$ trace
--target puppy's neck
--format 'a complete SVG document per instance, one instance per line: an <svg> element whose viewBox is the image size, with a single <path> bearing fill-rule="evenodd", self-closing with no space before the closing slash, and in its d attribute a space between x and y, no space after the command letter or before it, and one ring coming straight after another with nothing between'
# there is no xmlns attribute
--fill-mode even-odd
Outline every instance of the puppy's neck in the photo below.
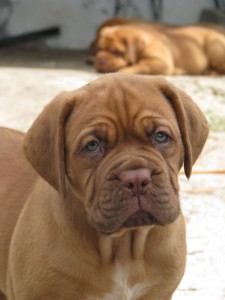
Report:
<svg viewBox="0 0 225 300"><path fill-rule="evenodd" d="M146 246L146 241L148 234L152 227L149 226L131 230L126 230L122 231L119 235L115 235L109 236L99 235L99 251L101 259L102 264L110 264L117 260L125 262L130 259L135 260L139 260L143 258Z"/></svg>
<svg viewBox="0 0 225 300"><path fill-rule="evenodd" d="M54 202L55 219L59 226L61 231L66 232L65 236L71 240L75 240L79 239L81 243L89 244L88 245L87 249L97 250L99 257L99 262L103 265L108 265L112 264L116 261L126 262L132 260L141 260L144 256L147 238L150 231L154 226L147 226L134 229L123 229L120 231L111 235L104 235L100 233L94 228L92 227L87 218L87 215L83 206L79 200L74 201L74 199L63 199L59 196L59 207L57 207ZM69 227L71 230L67 231Z"/></svg>

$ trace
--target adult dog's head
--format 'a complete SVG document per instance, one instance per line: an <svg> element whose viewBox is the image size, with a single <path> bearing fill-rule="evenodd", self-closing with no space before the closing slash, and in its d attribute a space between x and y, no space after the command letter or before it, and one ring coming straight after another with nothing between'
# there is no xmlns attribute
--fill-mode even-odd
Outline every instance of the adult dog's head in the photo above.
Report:
<svg viewBox="0 0 225 300"><path fill-rule="evenodd" d="M159 78L151 79L145 76L135 75L114 74L105 76L74 92L61 94L48 105L33 124L26 137L24 146L26 155L39 174L66 199L69 190L74 196L71 201L82 201L87 217L91 225L101 232L108 234L116 232L124 228L131 228L156 224L165 225L175 221L180 212L177 175L183 164L187 178L191 173L192 165L200 154L208 133L207 121L199 109L187 94L176 88L163 79Z"/></svg>
<svg viewBox="0 0 225 300"><path fill-rule="evenodd" d="M144 31L140 29L135 26L129 25L117 25L115 26L107 27L103 28L99 31L98 36L94 44L92 51L95 56L94 61L94 65L97 71L105 73L106 72L112 72L117 71L122 68L136 63L146 45L150 38L150 34L146 35Z"/></svg>

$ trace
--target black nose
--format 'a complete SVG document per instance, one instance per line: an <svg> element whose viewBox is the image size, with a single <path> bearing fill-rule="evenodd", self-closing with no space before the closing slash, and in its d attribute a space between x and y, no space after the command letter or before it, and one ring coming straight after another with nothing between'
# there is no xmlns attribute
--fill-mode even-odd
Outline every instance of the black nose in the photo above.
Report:
<svg viewBox="0 0 225 300"><path fill-rule="evenodd" d="M119 177L123 186L133 194L137 196L138 196L145 193L147 188L151 182L151 175L149 170L144 168L140 169L123 171L120 175Z"/></svg>

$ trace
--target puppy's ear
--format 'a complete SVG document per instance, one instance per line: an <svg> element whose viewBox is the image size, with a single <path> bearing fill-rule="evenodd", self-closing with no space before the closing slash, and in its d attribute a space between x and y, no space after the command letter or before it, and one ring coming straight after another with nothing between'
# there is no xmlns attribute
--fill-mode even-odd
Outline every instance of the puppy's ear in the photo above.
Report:
<svg viewBox="0 0 225 300"><path fill-rule="evenodd" d="M144 47L144 42L139 38L135 36L127 36L125 40L125 44L127 49L126 54L126 59L129 64L134 64L137 62L141 52Z"/></svg>
<svg viewBox="0 0 225 300"><path fill-rule="evenodd" d="M132 33L132 35L130 35L128 34L124 41L125 45L127 49L126 54L126 59L129 64L135 64L138 60L141 54L141 53L145 47L145 39L141 36L137 34Z"/></svg>
<svg viewBox="0 0 225 300"><path fill-rule="evenodd" d="M129 64L133 64L136 63L137 59L138 59L137 46L134 42L133 38L129 37L125 39L125 45L127 49L126 54L126 59Z"/></svg>
<svg viewBox="0 0 225 300"><path fill-rule="evenodd" d="M181 90L175 87L170 84L164 79L158 78L159 89L169 102L173 108L175 112L180 130L185 152L184 163L184 168L187 178L189 178L191 174L193 164L194 164L200 154L205 143L209 132L208 123L205 117L199 108L187 94Z"/></svg>
<svg viewBox="0 0 225 300"><path fill-rule="evenodd" d="M24 143L24 151L26 156L36 171L50 184L58 191L64 195L65 195L65 164L64 141L64 128L66 120L73 109L75 101L70 93L63 92L59 95L49 104L45 108L35 121L26 135Z"/></svg>

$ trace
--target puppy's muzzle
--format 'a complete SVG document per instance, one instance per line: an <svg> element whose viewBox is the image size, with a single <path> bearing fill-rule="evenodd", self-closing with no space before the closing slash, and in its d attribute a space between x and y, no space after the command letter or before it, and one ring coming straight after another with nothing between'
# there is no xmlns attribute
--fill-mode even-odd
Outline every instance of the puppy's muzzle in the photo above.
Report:
<svg viewBox="0 0 225 300"><path fill-rule="evenodd" d="M142 168L140 169L123 171L120 175L119 178L126 193L128 197L133 197L131 198L137 199L136 201L139 208L125 221L124 226L127 227L133 227L150 224L157 224L157 220L153 216L152 214L143 210L143 206L145 206L146 199L144 195L146 194L148 188L150 188L151 182L151 175L149 169Z"/></svg>
<svg viewBox="0 0 225 300"><path fill-rule="evenodd" d="M132 170L128 170L121 173L119 177L120 180L123 186L126 190L129 193L133 196L138 197L139 199L140 195L142 195L146 193L146 189L147 189L151 182L151 178L149 170L143 168L143 169Z"/></svg>

